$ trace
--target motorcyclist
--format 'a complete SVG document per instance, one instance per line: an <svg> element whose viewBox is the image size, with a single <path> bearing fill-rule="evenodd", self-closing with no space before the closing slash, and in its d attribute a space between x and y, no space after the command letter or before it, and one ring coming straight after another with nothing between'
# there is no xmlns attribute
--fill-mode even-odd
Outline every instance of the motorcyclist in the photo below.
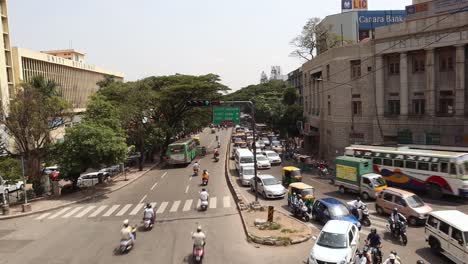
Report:
<svg viewBox="0 0 468 264"><path fill-rule="evenodd" d="M379 253L380 255L381 238L377 232L376 228L371 228L371 233L369 233L365 242L366 242L366 246L367 245L371 248L372 252L372 254L376 254Z"/></svg>
<svg viewBox="0 0 468 264"><path fill-rule="evenodd" d="M291 206L294 210L297 204L298 200L296 192L293 192L293 194L291 198Z"/></svg>
<svg viewBox="0 0 468 264"><path fill-rule="evenodd" d="M151 205L150 203L147 203L144 211L144 215L143 220L148 219L152 220L151 221L151 224L154 224L155 218L155 214L154 210Z"/></svg>
<svg viewBox="0 0 468 264"><path fill-rule="evenodd" d="M203 201L208 201L209 195L205 188L202 188L202 191L200 193L200 200Z"/></svg>
<svg viewBox="0 0 468 264"><path fill-rule="evenodd" d="M362 252L366 259L366 264L370 264L372 263L372 259L371 255L369 251L369 247L368 246L364 246Z"/></svg>
<svg viewBox="0 0 468 264"><path fill-rule="evenodd" d="M398 208L394 208L392 213L389 218L390 228L392 232L395 228L397 223L402 222L402 223L406 223L407 222L406 217L402 214L398 212Z"/></svg>
<svg viewBox="0 0 468 264"><path fill-rule="evenodd" d="M219 138L217 134L215 137L215 138L217 142Z"/></svg>
<svg viewBox="0 0 468 264"><path fill-rule="evenodd" d="M390 254L388 259L387 259L381 264L401 264L397 259L396 261L396 256L394 254Z"/></svg>
<svg viewBox="0 0 468 264"><path fill-rule="evenodd" d="M209 178L209 174L207 170L205 169L203 170L202 179L202 183L204 179L205 180L208 182Z"/></svg>
<svg viewBox="0 0 468 264"><path fill-rule="evenodd" d="M217 147L220 148L221 146L220 140L217 140Z"/></svg>
<svg viewBox="0 0 468 264"><path fill-rule="evenodd" d="M196 247L204 247L206 243L206 236L202 231L202 230L201 226L198 226L196 232L192 233L192 239L194 243L193 246L194 250L195 248Z"/></svg>
<svg viewBox="0 0 468 264"><path fill-rule="evenodd" d="M217 158L219 156L219 152L218 148L215 148L214 151L214 158Z"/></svg>
<svg viewBox="0 0 468 264"><path fill-rule="evenodd" d="M354 264L367 264L367 259L365 255L361 251L357 250Z"/></svg>
<svg viewBox="0 0 468 264"><path fill-rule="evenodd" d="M358 215L358 220L361 220L362 218L362 212L361 207L367 205L363 202L362 202L360 197L358 196L356 199L348 203L351 207L352 211L357 211Z"/></svg>
<svg viewBox="0 0 468 264"><path fill-rule="evenodd" d="M198 162L199 161L195 161L194 165L193 163L193 168L195 176L197 173L198 175L199 168L200 170L200 166Z"/></svg>
<svg viewBox="0 0 468 264"><path fill-rule="evenodd" d="M133 244L135 237L133 233L133 229L129 224L129 220L127 219L126 218L123 222L123 226L121 230L121 240L122 240L126 241L131 239Z"/></svg>
<svg viewBox="0 0 468 264"><path fill-rule="evenodd" d="M402 263L401 258L398 256L396 251L394 250L393 249L390 253L394 255L397 261L400 261L398 262Z"/></svg>

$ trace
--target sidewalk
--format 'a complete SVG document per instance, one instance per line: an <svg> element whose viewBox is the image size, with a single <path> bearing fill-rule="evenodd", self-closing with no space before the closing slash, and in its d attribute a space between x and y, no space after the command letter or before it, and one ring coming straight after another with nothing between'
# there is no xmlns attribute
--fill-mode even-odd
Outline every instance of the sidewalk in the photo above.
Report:
<svg viewBox="0 0 468 264"><path fill-rule="evenodd" d="M137 180L151 170L160 164L153 164L151 165L146 165L143 169L143 171L138 171L138 169L132 169L126 173L126 178L123 173L114 177L110 183L98 185L92 188L81 190L74 193L52 198L40 198L30 202L32 211L23 213L21 204L11 206L9 215L0 215L0 220L10 219L18 217L27 216L32 214L41 213L60 208L68 206L72 204L91 199L102 195L111 193L120 189Z"/></svg>

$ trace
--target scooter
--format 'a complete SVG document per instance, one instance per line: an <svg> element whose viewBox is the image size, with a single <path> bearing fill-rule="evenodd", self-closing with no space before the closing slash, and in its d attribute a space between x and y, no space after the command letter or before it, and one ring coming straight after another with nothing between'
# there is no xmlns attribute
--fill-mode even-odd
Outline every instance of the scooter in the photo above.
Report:
<svg viewBox="0 0 468 264"><path fill-rule="evenodd" d="M293 206L293 212L294 216L301 218L299 219L306 221L304 222L309 222L310 220L310 216L308 212L309 211L307 206L305 205L304 205L300 208L297 207L299 206Z"/></svg>
<svg viewBox="0 0 468 264"><path fill-rule="evenodd" d="M132 239L131 238L127 240L121 240L120 242L119 251L121 254L125 254L129 252L133 247L134 246L133 243L134 243Z"/></svg>
<svg viewBox="0 0 468 264"><path fill-rule="evenodd" d="M364 226L369 227L367 226L371 226L371 222L369 216L369 210L367 206L368 205L363 205L358 209L353 209L352 212L355 217L358 218L360 223ZM358 210L361 210L361 219L359 219L359 213Z"/></svg>
<svg viewBox="0 0 468 264"><path fill-rule="evenodd" d="M194 176L198 176L199 170L198 168L194 168L193 171L194 169Z"/></svg>
<svg viewBox="0 0 468 264"><path fill-rule="evenodd" d="M147 218L143 220L145 230L151 230L153 228L153 224L150 218Z"/></svg>
<svg viewBox="0 0 468 264"><path fill-rule="evenodd" d="M200 210L202 211L206 211L208 207L208 200L201 200L200 206Z"/></svg>
<svg viewBox="0 0 468 264"><path fill-rule="evenodd" d="M208 179L204 178L202 180L202 186L207 186L208 184Z"/></svg>
<svg viewBox="0 0 468 264"><path fill-rule="evenodd" d="M193 251L193 258L195 263L202 263L202 262L204 255L204 249L201 245L201 247L197 246L194 246Z"/></svg>
<svg viewBox="0 0 468 264"><path fill-rule="evenodd" d="M408 242L406 228L407 230L407 223L406 223L402 221L397 221L397 223L395 223L393 229L392 227L392 223L390 219L389 218L389 223L386 225L387 229L387 231L391 233L391 234L394 238L398 239L401 237L403 245L406 246Z"/></svg>

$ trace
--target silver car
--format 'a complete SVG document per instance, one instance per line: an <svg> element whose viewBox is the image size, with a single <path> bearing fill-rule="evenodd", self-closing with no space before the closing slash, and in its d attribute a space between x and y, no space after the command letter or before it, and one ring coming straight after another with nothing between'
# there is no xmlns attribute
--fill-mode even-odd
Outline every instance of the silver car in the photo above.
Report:
<svg viewBox="0 0 468 264"><path fill-rule="evenodd" d="M280 181L275 178L274 176L268 175L257 175L257 192L261 194L265 199L270 198L283 198L285 195L287 191L283 186ZM251 191L255 193L255 178L251 178Z"/></svg>

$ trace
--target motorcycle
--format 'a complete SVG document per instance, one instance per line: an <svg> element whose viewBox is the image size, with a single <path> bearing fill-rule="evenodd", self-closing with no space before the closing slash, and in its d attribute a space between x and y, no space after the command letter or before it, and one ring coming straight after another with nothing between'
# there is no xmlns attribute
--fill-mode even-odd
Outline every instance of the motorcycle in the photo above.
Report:
<svg viewBox="0 0 468 264"><path fill-rule="evenodd" d="M219 160L219 153L215 153L214 156L215 163L216 162L220 161Z"/></svg>
<svg viewBox="0 0 468 264"><path fill-rule="evenodd" d="M351 210L352 214L357 218L358 218L361 225L366 226L366 227L371 226L371 223L369 215L369 210L367 206L368 205L362 205L359 209L355 209ZM359 218L359 214L358 210L361 210L361 214L362 216L360 220Z"/></svg>
<svg viewBox="0 0 468 264"><path fill-rule="evenodd" d="M202 181L202 186L207 186L208 184L208 179L207 178L203 178Z"/></svg>
<svg viewBox="0 0 468 264"><path fill-rule="evenodd" d="M310 220L310 216L308 211L309 211L306 205L301 206L301 208L298 207L300 206L294 205L293 204L292 209L294 216L298 217L302 220L306 221L304 222L309 222Z"/></svg>
<svg viewBox="0 0 468 264"><path fill-rule="evenodd" d="M193 170L194 172L194 176L198 176L199 170L198 168L194 168Z"/></svg>
<svg viewBox="0 0 468 264"><path fill-rule="evenodd" d="M145 218L143 221L144 226L145 230L151 230L153 228L153 224L151 219L149 218Z"/></svg>
<svg viewBox="0 0 468 264"><path fill-rule="evenodd" d="M387 231L391 233L392 237L393 237L399 240L400 238L401 237L403 245L406 246L408 242L407 235L407 230L406 232L407 227L407 223L403 221L397 221L394 225L390 219L389 218L389 223L386 225L387 229Z"/></svg>
<svg viewBox="0 0 468 264"><path fill-rule="evenodd" d="M204 248L202 247L194 246L193 249L193 256L195 263L202 263L202 262L204 255Z"/></svg>
<svg viewBox="0 0 468 264"><path fill-rule="evenodd" d="M121 254L125 254L129 252L133 247L133 243L134 243L132 239L127 239L129 240L121 240L120 242L119 251Z"/></svg>
<svg viewBox="0 0 468 264"><path fill-rule="evenodd" d="M379 247L370 247L367 245L365 245L363 249L363 251L369 252L372 264L381 264L382 262L382 253Z"/></svg>
<svg viewBox="0 0 468 264"><path fill-rule="evenodd" d="M201 200L200 207L201 211L206 211L208 207L208 200Z"/></svg>

